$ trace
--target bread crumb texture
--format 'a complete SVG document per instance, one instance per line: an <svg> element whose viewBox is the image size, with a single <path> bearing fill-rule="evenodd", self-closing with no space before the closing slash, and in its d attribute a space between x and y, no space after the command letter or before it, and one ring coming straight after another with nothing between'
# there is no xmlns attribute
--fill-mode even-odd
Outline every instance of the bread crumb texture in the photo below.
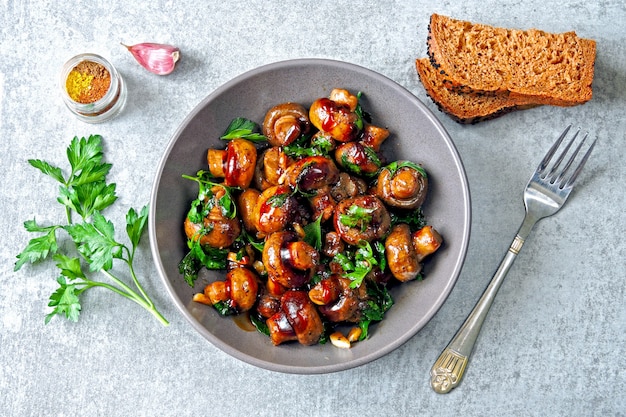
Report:
<svg viewBox="0 0 626 417"><path fill-rule="evenodd" d="M475 92L479 91L497 94L505 93L513 97L533 97L539 104L568 105L581 104L591 99L595 56L595 41L578 37L574 32L555 34L536 29L522 30L498 28L483 24L477 24L433 14L431 18L428 45L429 56L446 78L452 89Z"/></svg>

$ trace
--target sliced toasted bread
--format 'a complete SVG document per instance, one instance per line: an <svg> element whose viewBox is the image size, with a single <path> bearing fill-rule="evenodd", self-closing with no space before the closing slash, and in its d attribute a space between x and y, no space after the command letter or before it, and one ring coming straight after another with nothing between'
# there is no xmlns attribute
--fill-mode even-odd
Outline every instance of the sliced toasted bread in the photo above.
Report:
<svg viewBox="0 0 626 417"><path fill-rule="evenodd" d="M500 116L514 110L518 110L536 107L537 104L525 99L515 100L505 93L496 95L472 92L466 93L446 88L446 79L432 66L427 58L416 59L416 69L427 94L440 110L448 114L456 121L463 124L473 124Z"/></svg>
<svg viewBox="0 0 626 417"><path fill-rule="evenodd" d="M595 41L581 38L573 32L553 34L533 29L527 31L500 28L453 19L433 13L429 24L428 53L431 63L446 80L448 88L464 92L478 92L495 95L506 94L509 98L533 101L538 104L569 106L581 104L591 99L596 47Z"/></svg>

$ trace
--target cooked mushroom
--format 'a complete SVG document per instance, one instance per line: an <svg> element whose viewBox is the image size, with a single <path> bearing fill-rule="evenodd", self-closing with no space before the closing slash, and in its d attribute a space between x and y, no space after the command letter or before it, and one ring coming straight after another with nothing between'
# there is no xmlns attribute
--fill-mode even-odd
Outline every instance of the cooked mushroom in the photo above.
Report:
<svg viewBox="0 0 626 417"><path fill-rule="evenodd" d="M308 133L310 129L310 123L307 110L300 104L288 102L275 106L267 112L263 124L263 132L272 146L284 146L288 145L304 134Z"/></svg>
<svg viewBox="0 0 626 417"><path fill-rule="evenodd" d="M351 245L357 245L362 241L370 242L383 237L388 233L391 225L391 218L384 204L377 197L369 195L364 195L344 200L338 203L334 216L334 224L335 230L345 242Z"/></svg>
<svg viewBox="0 0 626 417"><path fill-rule="evenodd" d="M259 279L251 269L241 268L235 268L229 271L226 276L227 283L230 283L230 297L233 303L233 307L239 311L247 311L252 308L256 300L258 289L258 281Z"/></svg>
<svg viewBox="0 0 626 417"><path fill-rule="evenodd" d="M260 316L267 319L277 313L280 309L280 296L268 293L267 289L263 289L260 294L258 298L256 309Z"/></svg>
<svg viewBox="0 0 626 417"><path fill-rule="evenodd" d="M345 106L350 109L350 111L354 112L358 104L358 97L352 94L346 89L335 88L331 91L329 95L329 99L341 105Z"/></svg>
<svg viewBox="0 0 626 417"><path fill-rule="evenodd" d="M362 120L355 112L348 107L340 104L328 98L321 98L314 101L309 110L309 117L311 122L316 128L329 134L336 140L340 142L348 142L356 139L361 129Z"/></svg>
<svg viewBox="0 0 626 417"><path fill-rule="evenodd" d="M325 187L316 190L314 195L308 198L312 212L312 219L318 219L321 215L321 222L323 223L332 218L337 203L332 197L330 193L329 187Z"/></svg>
<svg viewBox="0 0 626 417"><path fill-rule="evenodd" d="M184 222L184 229L187 237L192 240L199 241L201 245L205 245L217 248L225 248L231 246L242 230L238 218L228 218L223 215L221 207L216 204L209 211L208 215L203 218L202 224L192 222L188 215ZM224 188L220 186L216 186L211 189L213 194L212 199L217 202L225 193Z"/></svg>
<svg viewBox="0 0 626 417"><path fill-rule="evenodd" d="M293 328L289 322L284 311L280 310L266 320L270 337L272 344L276 346L286 342L298 340L297 336Z"/></svg>
<svg viewBox="0 0 626 417"><path fill-rule="evenodd" d="M207 152L207 161L209 170L212 175L217 178L224 178L225 174L224 170L226 155L226 151L221 149L210 148Z"/></svg>
<svg viewBox="0 0 626 417"><path fill-rule="evenodd" d="M324 330L322 321L314 305L309 299L306 291L290 290L281 297L281 309L295 332L299 343L305 345L312 345L318 342Z"/></svg>
<svg viewBox="0 0 626 417"><path fill-rule="evenodd" d="M308 295L312 302L318 305L326 305L335 302L338 298L343 289L340 282L339 283L340 276L336 274L332 274L327 278L321 280L310 289Z"/></svg>
<svg viewBox="0 0 626 417"><path fill-rule="evenodd" d="M377 173L381 166L381 161L378 155L374 149L359 142L348 142L337 147L335 151L335 159L340 166L350 173L361 175L372 175Z"/></svg>
<svg viewBox="0 0 626 417"><path fill-rule="evenodd" d="M431 226L425 226L412 234L412 242L415 249L418 262L421 262L425 257L434 253L439 249L443 241L442 236Z"/></svg>
<svg viewBox="0 0 626 417"><path fill-rule="evenodd" d="M263 233L267 234L281 230L285 228L293 218L295 214L295 207L297 203L292 195L292 191L287 185L271 186L261 193L257 200L254 211L253 216L257 223L257 230Z"/></svg>
<svg viewBox="0 0 626 417"><path fill-rule="evenodd" d="M362 136L360 140L363 144L363 145L371 147L374 151L378 152L383 142L389 137L390 133L387 129L370 124L366 124L364 127Z"/></svg>
<svg viewBox="0 0 626 417"><path fill-rule="evenodd" d="M324 237L322 251L326 256L331 258L338 254L344 252L345 246L339 234L333 231L329 231Z"/></svg>
<svg viewBox="0 0 626 417"><path fill-rule="evenodd" d="M317 189L336 183L339 179L339 170L333 161L329 158L322 156L312 156L300 159L288 167L279 182L289 185L293 189L297 188L302 191L309 191Z"/></svg>
<svg viewBox="0 0 626 417"><path fill-rule="evenodd" d="M294 232L288 231L282 231L273 233L267 237L262 254L262 258L268 274L268 278L287 288L299 288L308 283L315 271L315 269L319 262L319 253L311 246L299 239L298 235Z"/></svg>
<svg viewBox="0 0 626 417"><path fill-rule="evenodd" d="M350 288L351 281L346 278L338 277L337 280L339 294L337 298L331 302L324 305L318 306L318 310L323 317L329 321L334 323L345 322L358 322L360 319L368 297L366 286L362 285L356 288Z"/></svg>
<svg viewBox="0 0 626 417"><path fill-rule="evenodd" d="M389 268L394 277L400 281L404 282L415 279L421 271L422 267L419 260L417 259L417 255L413 245L411 233L409 226L403 222L394 226L385 240L385 254Z"/></svg>
<svg viewBox="0 0 626 417"><path fill-rule="evenodd" d="M420 207L425 200L428 190L428 181L423 169L414 164L403 161L397 164L397 169L383 168L379 174L376 189L376 195L384 201L387 205L404 209L414 209Z"/></svg>
<svg viewBox="0 0 626 417"><path fill-rule="evenodd" d="M228 272L224 281L216 281L207 285L204 290L204 297L194 297L194 300L205 304L214 305L221 302L226 302L235 312L244 312L250 310L256 302L258 287L258 278L254 272L246 268L239 267L232 269Z"/></svg>
<svg viewBox="0 0 626 417"><path fill-rule="evenodd" d="M358 195L363 194L367 191L367 184L363 179L349 174L345 172L341 172L339 176L339 181L332 186L331 191L331 195L337 202L348 198L355 197Z"/></svg>
<svg viewBox="0 0 626 417"><path fill-rule="evenodd" d="M257 160L254 179L256 187L261 191L263 191L272 186L279 184L279 179L284 173L288 166L293 162L284 151L282 147L270 147L262 153L260 157Z"/></svg>
<svg viewBox="0 0 626 417"><path fill-rule="evenodd" d="M209 149L207 153L207 159L209 170L213 176L220 178L224 177L224 184L228 186L244 188L248 188L254 175L257 159L257 150L253 143L245 139L237 138L230 141L225 150Z"/></svg>
<svg viewBox="0 0 626 417"><path fill-rule="evenodd" d="M257 228L258 222L257 213L255 209L259 198L261 194L259 191L253 188L248 188L241 193L237 198L238 212L246 231L250 233L255 233L259 230Z"/></svg>

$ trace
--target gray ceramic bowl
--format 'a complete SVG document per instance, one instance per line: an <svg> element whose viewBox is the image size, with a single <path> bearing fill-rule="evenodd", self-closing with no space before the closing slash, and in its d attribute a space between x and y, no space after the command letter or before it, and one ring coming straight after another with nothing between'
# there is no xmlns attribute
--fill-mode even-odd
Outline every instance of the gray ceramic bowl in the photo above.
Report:
<svg viewBox="0 0 626 417"><path fill-rule="evenodd" d="M391 352L416 334L434 315L450 293L462 268L469 240L471 215L469 189L462 162L450 137L435 116L411 93L393 81L368 69L342 62L317 59L301 59L275 63L252 70L221 86L200 103L183 122L173 136L160 162L152 190L149 229L152 252L159 272L172 300L196 330L220 349L245 362L274 371L307 374L334 372L362 365ZM206 152L209 147L224 147L219 138L234 117L245 117L261 123L268 108L283 102L294 101L308 106L317 98L327 96L334 87L345 88L355 93L361 90L363 108L371 114L374 123L388 128L392 133L384 145L384 154L392 159L407 159L422 164L429 173L430 193L424 207L428 221L444 236L445 244L427 265L427 277L423 281L403 284L392 291L396 303L382 322L371 326L369 339L355 344L349 349L339 349L330 344L307 347L295 343L274 347L267 337L255 331L245 331L233 319L220 317L213 308L192 302L193 294L202 290L206 282L197 281L195 289L190 288L179 274L177 266L187 249L182 226L189 204L197 195L197 184L182 178L183 174L194 174L201 169L206 169Z"/></svg>

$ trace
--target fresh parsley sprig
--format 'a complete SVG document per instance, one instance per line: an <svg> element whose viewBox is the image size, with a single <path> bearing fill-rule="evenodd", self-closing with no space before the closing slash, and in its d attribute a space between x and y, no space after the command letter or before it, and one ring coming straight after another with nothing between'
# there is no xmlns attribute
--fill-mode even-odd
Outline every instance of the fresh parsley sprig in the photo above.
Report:
<svg viewBox="0 0 626 417"><path fill-rule="evenodd" d="M102 161L103 155L100 135L93 135L88 138L74 138L66 150L71 170L66 178L62 169L42 160L32 159L28 161L35 168L60 183L58 202L65 208L67 223L47 226L39 225L34 219L24 222L25 231L41 234L31 239L24 250L17 256L14 271L18 271L27 263L36 263L52 257L60 271L57 281L59 286L50 297L48 306L53 309L45 318L46 324L56 315L64 316L71 321L77 321L82 310L81 295L90 288L99 287L108 289L140 305L152 314L164 325L169 324L156 307L139 281L133 265L137 248L147 225L149 207L145 206L138 212L131 208L126 215L126 232L131 246L116 241L114 225L100 212L116 202L115 184L107 184L106 177L113 165ZM130 285L112 273L114 260L121 260L126 264L132 281ZM71 239L79 257L61 250L58 240L57 231L64 231ZM104 282L91 279L89 275L99 271L111 281ZM74 212L82 218L79 222L74 222L72 218ZM88 272L83 268L88 265Z"/></svg>
<svg viewBox="0 0 626 417"><path fill-rule="evenodd" d="M72 222L71 213L73 211L80 215L84 220L90 217L94 211L101 211L115 202L117 198L115 194L116 184L107 184L105 180L113 164L103 163L102 158L101 138L98 134L85 139L74 138L67 149L67 156L71 169L69 176L65 178L61 169L45 161L37 159L28 160L29 164L38 169L44 174L51 177L60 183L58 202L65 206L68 224Z"/></svg>

